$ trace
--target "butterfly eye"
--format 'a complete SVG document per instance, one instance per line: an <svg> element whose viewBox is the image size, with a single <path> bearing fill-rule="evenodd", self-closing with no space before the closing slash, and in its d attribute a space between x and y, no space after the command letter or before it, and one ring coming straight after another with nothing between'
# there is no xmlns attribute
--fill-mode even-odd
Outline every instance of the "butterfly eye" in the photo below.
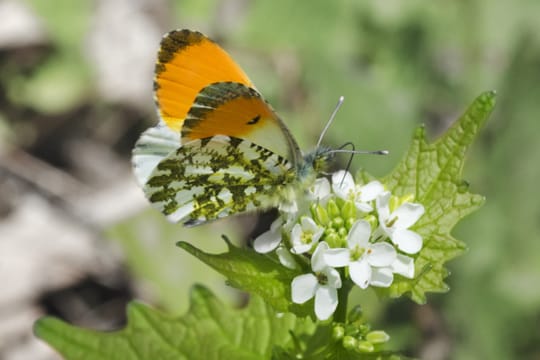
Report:
<svg viewBox="0 0 540 360"><path fill-rule="evenodd" d="M260 119L261 117L262 116L258 115L246 123L248 125L252 125L256 124Z"/></svg>

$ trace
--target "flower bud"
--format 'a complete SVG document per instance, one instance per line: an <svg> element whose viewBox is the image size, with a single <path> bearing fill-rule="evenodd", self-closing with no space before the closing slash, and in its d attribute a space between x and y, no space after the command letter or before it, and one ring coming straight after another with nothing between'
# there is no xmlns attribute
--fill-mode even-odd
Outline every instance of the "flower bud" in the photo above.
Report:
<svg viewBox="0 0 540 360"><path fill-rule="evenodd" d="M347 230L350 230L354 224L357 220L356 218L348 218L347 220L346 218L346 223L345 225Z"/></svg>
<svg viewBox="0 0 540 360"><path fill-rule="evenodd" d="M343 338L345 334L345 331L343 326L339 324L335 326L334 327L332 330L332 339L337 340L339 340Z"/></svg>
<svg viewBox="0 0 540 360"><path fill-rule="evenodd" d="M366 340L372 343L373 344L380 344L389 341L390 337L387 333L381 330L370 331L366 336Z"/></svg>
<svg viewBox="0 0 540 360"><path fill-rule="evenodd" d="M325 226L329 224L330 220L327 212L325 208L320 205L315 205L311 207L311 212L312 216L319 225Z"/></svg>
<svg viewBox="0 0 540 360"><path fill-rule="evenodd" d="M333 199L330 199L327 204L327 209L329 217L333 219L339 217L340 217L340 212L339 208L336 203Z"/></svg>
<svg viewBox="0 0 540 360"><path fill-rule="evenodd" d="M349 232L345 226L343 226L344 224L342 223L340 228L338 230L338 235L344 239L346 239Z"/></svg>
<svg viewBox="0 0 540 360"><path fill-rule="evenodd" d="M333 219L332 217L331 223L333 228L339 231L344 225L344 221L343 218L339 217L334 217Z"/></svg>
<svg viewBox="0 0 540 360"><path fill-rule="evenodd" d="M351 336L344 336L343 339L342 343L344 348L348 350L352 350L358 347L358 340L355 338Z"/></svg>
<svg viewBox="0 0 540 360"><path fill-rule="evenodd" d="M356 304L349 312L348 317L348 321L351 322L355 322L361 319L361 318L363 314L361 306L357 305Z"/></svg>
<svg viewBox="0 0 540 360"><path fill-rule="evenodd" d="M371 228L371 229L375 229L379 226L378 219L373 215L368 215L364 217L364 221L365 220L370 224Z"/></svg>
<svg viewBox="0 0 540 360"><path fill-rule="evenodd" d="M357 209L356 208L355 204L351 201L346 201L342 207L341 210L341 214L344 219L352 219L356 218Z"/></svg>
<svg viewBox="0 0 540 360"><path fill-rule="evenodd" d="M402 201L395 196L392 195L390 198L389 203L389 208L392 213L402 202Z"/></svg>
<svg viewBox="0 0 540 360"><path fill-rule="evenodd" d="M358 327L360 332L360 333L365 335L366 334L371 330L371 326L368 324L362 324Z"/></svg>
<svg viewBox="0 0 540 360"><path fill-rule="evenodd" d="M341 246L341 238L335 231L331 231L333 232L329 232L325 237L325 240L328 244L330 248L342 247Z"/></svg>
<svg viewBox="0 0 540 360"><path fill-rule="evenodd" d="M357 349L361 352L372 352L375 350L374 346L371 342L363 340L359 340L357 344Z"/></svg>

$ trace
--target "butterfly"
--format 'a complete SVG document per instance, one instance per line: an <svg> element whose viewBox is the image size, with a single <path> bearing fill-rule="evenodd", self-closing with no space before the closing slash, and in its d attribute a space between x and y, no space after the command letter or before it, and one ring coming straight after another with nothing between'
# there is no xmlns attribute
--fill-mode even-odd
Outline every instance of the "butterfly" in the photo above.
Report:
<svg viewBox="0 0 540 360"><path fill-rule="evenodd" d="M181 222L190 227L235 214L278 207L294 207L295 201L315 180L317 174L324 170L332 154L328 148L319 147L304 157L290 131L242 70L220 46L199 32L187 30L174 30L163 36L155 65L154 98L160 119L157 125L145 131L135 145L132 159L135 175L149 201L172 222Z"/></svg>

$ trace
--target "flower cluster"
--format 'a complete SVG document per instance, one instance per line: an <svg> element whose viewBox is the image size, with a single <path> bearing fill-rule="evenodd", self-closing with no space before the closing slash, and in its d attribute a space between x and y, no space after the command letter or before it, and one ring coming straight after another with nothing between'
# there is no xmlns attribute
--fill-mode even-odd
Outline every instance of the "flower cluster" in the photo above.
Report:
<svg viewBox="0 0 540 360"><path fill-rule="evenodd" d="M282 265L292 269L305 269L310 271L294 278L291 285L292 302L301 304L314 298L316 317L321 320L328 319L336 310L338 303L338 291L342 286L343 281L351 281L362 289L372 286L379 287L388 287L393 283L395 273L407 278L414 278L414 256L421 250L423 241L421 236L410 229L424 213L424 208L421 204L413 203L410 197L399 198L392 195L379 181L373 181L366 184L356 184L350 172L338 171L332 175L331 182L324 178L317 179L307 195L311 201L308 211L299 211L297 206L289 206L272 225L270 229L254 240L254 249L261 254L274 252Z"/></svg>

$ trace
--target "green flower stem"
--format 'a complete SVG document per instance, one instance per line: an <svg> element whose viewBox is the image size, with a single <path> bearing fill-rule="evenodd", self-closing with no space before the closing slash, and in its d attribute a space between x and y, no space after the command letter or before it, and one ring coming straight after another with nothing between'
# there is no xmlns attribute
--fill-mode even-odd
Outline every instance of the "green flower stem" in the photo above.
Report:
<svg viewBox="0 0 540 360"><path fill-rule="evenodd" d="M336 310L334 314L334 322L346 323L347 311L348 297L351 290L354 284L349 280L344 281L342 287L338 291L338 305Z"/></svg>

